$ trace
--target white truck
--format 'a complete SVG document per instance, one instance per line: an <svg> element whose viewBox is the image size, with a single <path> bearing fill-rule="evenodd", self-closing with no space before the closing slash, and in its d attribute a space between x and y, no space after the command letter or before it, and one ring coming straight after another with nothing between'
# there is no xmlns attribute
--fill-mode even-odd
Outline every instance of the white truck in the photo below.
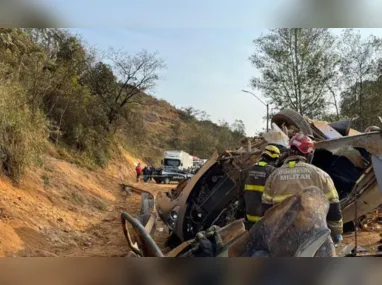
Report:
<svg viewBox="0 0 382 285"><path fill-rule="evenodd" d="M163 166L167 168L168 167L172 167L177 168L181 170L186 169L193 167L193 156L183 151L180 151L175 150L171 151L165 151L164 153Z"/></svg>

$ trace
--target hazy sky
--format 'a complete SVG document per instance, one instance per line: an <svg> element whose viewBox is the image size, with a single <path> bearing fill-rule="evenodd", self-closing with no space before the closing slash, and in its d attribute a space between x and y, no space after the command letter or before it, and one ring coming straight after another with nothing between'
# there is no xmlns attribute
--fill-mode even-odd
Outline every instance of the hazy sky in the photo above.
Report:
<svg viewBox="0 0 382 285"><path fill-rule="evenodd" d="M244 121L248 135L252 135L266 125L262 118L266 113L266 108L251 95L241 92L242 89L249 89L248 84L250 79L256 72L247 59L253 51L252 41L267 29L253 28L252 17L256 17L257 27L266 23L266 15L279 8L281 0L274 1L270 4L266 4L267 1L239 1L235 4L224 1L206 0L182 1L158 0L126 1L115 1L111 2L95 0L91 1L51 0L50 5L55 7L62 17L79 26L118 26L122 29L109 28L73 29L86 41L102 50L106 50L110 46L124 49L133 53L145 48L150 51L158 51L161 57L165 59L168 68L162 72L164 78L160 81L152 95L166 100L178 107L192 106L210 114L213 121L223 119L231 123L237 118ZM382 30L368 29L362 32L368 34L372 33L382 36ZM218 12L209 16L208 11Z"/></svg>
<svg viewBox="0 0 382 285"><path fill-rule="evenodd" d="M217 121L221 119L231 122L238 118L245 122L249 134L252 134L264 124L261 118L265 113L265 107L249 94L243 93L240 89L246 89L250 78L254 71L248 59L252 50L251 39L259 35L261 30L254 29L250 30L236 29L145 29L119 30L79 29L78 31L87 42L95 45L102 49L107 49L108 46L123 47L130 51L135 52L143 48L159 52L160 56L165 59L168 68L162 71L163 80L159 81L153 95L162 98L179 107L193 106L195 108L206 111L210 115L212 120Z"/></svg>

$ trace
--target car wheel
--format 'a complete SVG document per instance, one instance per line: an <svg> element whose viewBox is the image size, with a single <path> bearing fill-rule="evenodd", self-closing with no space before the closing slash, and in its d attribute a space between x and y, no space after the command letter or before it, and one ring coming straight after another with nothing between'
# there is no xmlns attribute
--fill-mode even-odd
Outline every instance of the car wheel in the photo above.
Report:
<svg viewBox="0 0 382 285"><path fill-rule="evenodd" d="M170 183L170 179L169 178L165 178L164 181L165 184L169 184Z"/></svg>
<svg viewBox="0 0 382 285"><path fill-rule="evenodd" d="M274 123L278 126L281 127L284 122L287 127L292 126L298 127L297 128L306 135L308 135L313 136L313 132L310 126L303 117L297 112L293 110L289 109L284 109L272 117L272 123Z"/></svg>
<svg viewBox="0 0 382 285"><path fill-rule="evenodd" d="M161 180L157 180L156 178L155 182L158 184L161 184L163 182Z"/></svg>

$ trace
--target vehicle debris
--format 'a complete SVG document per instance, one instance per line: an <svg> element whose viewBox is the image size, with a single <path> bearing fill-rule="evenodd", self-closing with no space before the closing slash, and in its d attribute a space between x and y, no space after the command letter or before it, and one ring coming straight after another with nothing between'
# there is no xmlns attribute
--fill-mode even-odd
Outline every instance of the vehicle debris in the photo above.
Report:
<svg viewBox="0 0 382 285"><path fill-rule="evenodd" d="M272 129L262 136L242 141L242 146L238 149L214 154L190 180L179 184L178 187L166 193L159 193L155 200L155 212L168 227L171 235L169 239L177 241L167 245L174 249L184 243L195 239L197 234L209 230L213 225L223 228L238 220L244 218L243 199L243 174L246 169L257 162L262 151L267 144L273 144L279 147L281 152L280 163L285 159L289 138L297 132L302 132L310 136L314 140L316 149L312 163L330 175L339 193L344 223L355 221L355 211L358 219L375 210L382 202L382 131L374 131L362 133L350 128L351 121L342 121L329 124L325 122L317 121L306 118L291 110L284 110L272 117Z"/></svg>
<svg viewBox="0 0 382 285"><path fill-rule="evenodd" d="M200 231L208 228L213 224L223 226L232 221L244 217L240 205L242 201L242 172L248 167L257 161L260 153L267 143L272 143L285 149L290 136L298 130L303 130L314 138L316 150L313 160L313 164L328 173L332 178L340 196L344 223L354 221L354 203L357 198L359 202L359 217L365 215L378 207L382 202L382 196L378 189L382 184L382 173L374 170L379 168L382 162L379 156L382 152L382 136L380 132L373 132L365 134L358 134L329 139L334 136L325 132L329 129L332 134L334 128L339 133L350 133L350 122L343 122L339 124L332 124L330 128L323 128L323 123L318 124L311 120L305 119L295 112L290 110L284 110L274 117L271 131L251 141L251 152L246 151L244 147L237 151L215 154L201 169L180 192L183 194L176 198L164 193L158 196L156 202L159 216L169 227L172 234L177 236L180 241L191 239ZM281 130L289 127L287 134ZM280 159L282 164L283 159L282 154ZM359 193L355 197L353 193ZM288 114L292 118L287 118Z"/></svg>
<svg viewBox="0 0 382 285"><path fill-rule="evenodd" d="M131 232L138 236L142 245L139 251L135 247L131 247L133 252L128 256L185 257L203 257L202 241L210 240L214 245L212 256L223 257L231 257L260 256L265 252L266 256L275 257L293 256L300 257L327 256L335 256L334 246L330 241L330 231L327 226L326 219L329 203L321 190L315 187L310 187L304 191L287 199L267 212L264 218L249 231L245 230L243 220L237 220L222 228L214 226L197 234L194 239L184 242L165 255L162 252L141 224L127 213L121 214L133 227Z"/></svg>

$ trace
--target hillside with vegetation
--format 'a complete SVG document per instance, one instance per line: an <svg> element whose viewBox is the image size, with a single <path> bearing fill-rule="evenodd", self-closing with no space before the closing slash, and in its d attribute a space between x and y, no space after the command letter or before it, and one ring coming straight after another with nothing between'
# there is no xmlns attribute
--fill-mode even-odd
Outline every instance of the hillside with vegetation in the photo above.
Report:
<svg viewBox="0 0 382 285"><path fill-rule="evenodd" d="M106 166L112 157L119 154L119 145L150 163L158 164L165 149L182 149L196 156L209 157L215 150L234 147L245 133L243 123L237 120L232 126L223 121L218 125L210 121L205 113L189 108L179 110L164 101L146 94L159 82L161 69L165 68L165 64L158 54L144 50L134 54L112 48L101 57L101 53L83 43L78 36L61 29L9 29L1 28L0 33L0 159L1 171L16 181L20 180L25 170L39 163L42 155L52 146L56 149L60 158L92 169Z"/></svg>
<svg viewBox="0 0 382 285"><path fill-rule="evenodd" d="M164 150L173 149L183 150L201 158L209 158L214 151L219 151L226 149L234 148L240 145L240 141L245 135L245 130L243 122L238 120L231 125L224 121L222 121L217 124L210 121L205 113L190 107L181 109L178 109L163 100L159 100L154 97L144 94L139 94L136 99L139 104L139 108L132 109L129 118L129 124L125 125L121 130L122 138L120 141L125 148L132 153L141 157L149 163L158 164Z"/></svg>
<svg viewBox="0 0 382 285"><path fill-rule="evenodd" d="M139 161L158 165L165 149L181 149L202 158L210 156L215 150L235 147L245 133L243 124L240 120L231 125L223 121L217 124L210 121L205 113L192 108L178 109L163 100L147 95L160 78L160 70L166 66L158 55L144 50L136 54L110 49L105 57L81 41L79 37L61 29L0 29L0 256L125 256L128 250L120 226L119 216L121 210L136 214L140 207L140 197L122 192L119 183L134 183L135 163ZM148 184L144 187L153 193L173 186Z"/></svg>
<svg viewBox="0 0 382 285"><path fill-rule="evenodd" d="M101 52L83 42L80 37L64 29L11 29L1 28L0 36L0 170L17 182L21 179L25 169L41 164L41 155L53 146L60 158L93 169L107 166L112 157L119 155L119 146L150 163L158 165L164 149L181 149L201 158L208 158L214 151L236 147L245 134L245 127L242 121L213 123L205 112L188 107L179 110L165 101L148 95L160 81L161 71L167 66L157 53L144 50L134 54L111 48L107 51ZM378 124L377 116L381 113L381 39L374 36L363 38L358 31L347 30L340 36L335 36L329 29L273 29L254 40L255 51L250 59L260 76L251 78L252 87L261 91L271 105L273 111L290 108L316 119L329 119L354 118L353 127L362 131L366 126Z"/></svg>

